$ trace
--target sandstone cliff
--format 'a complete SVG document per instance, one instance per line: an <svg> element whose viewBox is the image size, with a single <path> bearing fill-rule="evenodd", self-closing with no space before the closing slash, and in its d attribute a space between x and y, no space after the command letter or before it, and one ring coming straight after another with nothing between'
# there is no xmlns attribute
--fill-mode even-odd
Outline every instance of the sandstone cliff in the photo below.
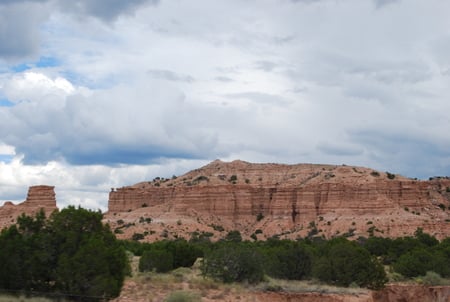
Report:
<svg viewBox="0 0 450 302"><path fill-rule="evenodd" d="M216 237L224 235L223 231L236 229L245 235L262 239L274 236L294 239L300 236L321 236L330 237L343 234L349 236L370 235L397 237L412 234L419 227L439 238L450 236L450 179L443 177L421 181L361 167L304 164L292 165L270 164L255 164L239 161L227 163L217 160L201 168L171 179L157 178L151 181L111 190L107 219L122 237L127 237L136 232L147 233L147 240L153 240L161 236L189 238L192 232L205 232Z"/></svg>
<svg viewBox="0 0 450 302"><path fill-rule="evenodd" d="M10 225L16 222L17 217L24 213L28 215L33 215L39 211L40 209L44 210L47 216L52 212L57 209L56 204L56 200L55 196L54 187L52 186L38 185L40 186L33 186L29 188L26 200L21 203L16 205L11 202L5 202L3 206L0 207L0 229Z"/></svg>

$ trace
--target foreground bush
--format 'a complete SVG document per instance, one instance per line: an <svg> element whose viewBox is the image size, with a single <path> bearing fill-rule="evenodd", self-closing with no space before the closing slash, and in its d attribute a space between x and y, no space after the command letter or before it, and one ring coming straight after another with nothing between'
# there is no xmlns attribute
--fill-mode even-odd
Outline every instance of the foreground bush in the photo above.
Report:
<svg viewBox="0 0 450 302"><path fill-rule="evenodd" d="M53 293L75 299L82 297L86 301L118 296L126 274L129 270L127 258L124 250L119 244L109 227L102 224L102 213L73 207L69 207L58 212L54 212L47 221L42 211L34 217L23 215L18 218L17 224L3 230L0 235L0 288L10 290L21 290L29 292L35 291L49 293Z"/></svg>
<svg viewBox="0 0 450 302"><path fill-rule="evenodd" d="M226 243L206 253L203 261L202 272L205 276L208 276L226 283L233 282L242 282L257 283L262 281L264 274L262 258L258 251L254 248L239 244L233 243L235 244Z"/></svg>
<svg viewBox="0 0 450 302"><path fill-rule="evenodd" d="M352 242L344 241L334 244L331 240L330 246L323 256L317 259L314 268L314 276L320 280L329 283L347 287L351 284L354 283L361 287L366 287L372 289L377 289L382 288L387 281L385 272L381 264L374 258L370 255L368 251Z"/></svg>

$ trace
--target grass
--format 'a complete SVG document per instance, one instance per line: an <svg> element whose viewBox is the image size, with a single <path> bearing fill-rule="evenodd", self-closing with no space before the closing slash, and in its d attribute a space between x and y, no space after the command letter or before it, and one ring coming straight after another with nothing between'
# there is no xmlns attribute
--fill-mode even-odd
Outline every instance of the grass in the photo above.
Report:
<svg viewBox="0 0 450 302"><path fill-rule="evenodd" d="M37 297L27 297L22 295L18 296L10 295L0 295L0 302L53 302L56 300L47 299L49 298ZM58 300L61 302L66 301L64 300Z"/></svg>
<svg viewBox="0 0 450 302"><path fill-rule="evenodd" d="M201 301L201 300L200 296L196 293L181 290L179 291L175 291L169 294L167 298L166 297L165 302L194 302Z"/></svg>
<svg viewBox="0 0 450 302"><path fill-rule="evenodd" d="M261 283L255 286L255 290L270 291L281 291L294 293L315 292L323 293L328 294L352 294L350 295L367 293L370 291L364 288L354 287L339 287L323 284L318 281L314 280L300 280L302 281L288 280L274 279L268 277L266 282Z"/></svg>

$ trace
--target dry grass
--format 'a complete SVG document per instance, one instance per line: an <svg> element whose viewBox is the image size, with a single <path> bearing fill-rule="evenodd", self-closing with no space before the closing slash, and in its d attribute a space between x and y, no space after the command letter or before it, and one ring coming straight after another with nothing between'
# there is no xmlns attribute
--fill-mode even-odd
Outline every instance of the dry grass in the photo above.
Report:
<svg viewBox="0 0 450 302"><path fill-rule="evenodd" d="M21 295L22 296L4 295L0 295L0 302L53 302L55 301L47 298L39 297L28 297ZM63 302L63 300L58 300L61 302Z"/></svg>
<svg viewBox="0 0 450 302"><path fill-rule="evenodd" d="M313 292L323 293L330 294L351 294L351 295L367 293L370 291L364 288L354 287L338 287L325 284L319 282L314 280L304 280L300 281L290 280L283 280L279 279L267 278L267 281L259 284L255 286L255 290L266 291L281 291L294 293Z"/></svg>
<svg viewBox="0 0 450 302"><path fill-rule="evenodd" d="M165 298L165 302L200 302L201 300L200 296L198 294L186 291L175 291L171 293L170 293L166 299Z"/></svg>
<svg viewBox="0 0 450 302"><path fill-rule="evenodd" d="M244 301L256 292L276 291L280 291L288 293L310 293L356 295L369 294L369 290L356 287L345 288L332 286L323 284L316 281L292 281L268 278L262 283L255 285L240 283L225 284L211 279L203 277L198 269L186 268L180 268L171 272L163 274L154 272L136 273L128 280L122 293L121 299L116 301L126 302L145 301L231 301L240 300Z"/></svg>

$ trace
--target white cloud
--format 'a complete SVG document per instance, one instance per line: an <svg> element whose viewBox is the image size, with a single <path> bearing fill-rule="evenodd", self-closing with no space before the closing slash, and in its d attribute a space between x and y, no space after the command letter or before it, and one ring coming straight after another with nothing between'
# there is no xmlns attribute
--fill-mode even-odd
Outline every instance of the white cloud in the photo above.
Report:
<svg viewBox="0 0 450 302"><path fill-rule="evenodd" d="M14 102L27 101L38 102L45 99L45 100L49 99L58 100L63 99L67 96L75 92L75 87L67 80L61 77L57 77L52 79L42 73L34 72L25 72L22 74L16 74L3 85L2 89L5 95L9 100Z"/></svg>
<svg viewBox="0 0 450 302"><path fill-rule="evenodd" d="M15 151L13 146L11 146L4 144L0 144L0 154L3 155L15 155Z"/></svg>

